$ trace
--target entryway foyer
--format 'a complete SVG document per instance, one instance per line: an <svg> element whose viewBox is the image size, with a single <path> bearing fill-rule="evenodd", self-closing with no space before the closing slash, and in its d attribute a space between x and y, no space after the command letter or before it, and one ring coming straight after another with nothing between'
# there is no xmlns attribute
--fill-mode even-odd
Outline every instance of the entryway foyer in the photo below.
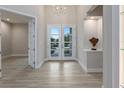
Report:
<svg viewBox="0 0 124 93"><path fill-rule="evenodd" d="M67 88L76 87L102 87L102 49L102 15L91 18L87 16L80 15L78 9L82 9L83 7L78 6L44 6L46 18L44 20L46 22L42 22L43 20L37 20L38 17L33 16L23 13L19 13L12 10L4 9L0 9L1 13L3 14L1 18L1 27L0 25L1 31L2 59L2 65L0 65L2 72L0 72L1 77L0 82L0 87L47 87L63 87ZM97 50L91 50L91 45L89 41L93 37L99 38L99 42L97 46L96 45ZM58 7L66 8L64 13L57 13L55 9ZM100 8L97 5L96 8ZM40 28L43 30L38 30Z"/></svg>
<svg viewBox="0 0 124 93"><path fill-rule="evenodd" d="M121 87L123 84L123 69L119 72L120 67L119 64L119 48L119 6L113 5L105 6L107 5L85 5L87 6L81 5L77 6L73 5L67 6L69 5L54 5L56 6L48 5L30 6L24 5L23 7L18 5L16 6L10 6L6 5L4 6L0 6L0 15L1 13L0 20L0 43L2 47L0 53L1 51L0 60L0 78L1 76L0 82L1 87L62 87L103 87L107 88L120 87L120 80L121 82ZM123 50L123 38L122 40L121 53ZM121 79L118 78L120 74ZM123 9L121 13L123 14Z"/></svg>

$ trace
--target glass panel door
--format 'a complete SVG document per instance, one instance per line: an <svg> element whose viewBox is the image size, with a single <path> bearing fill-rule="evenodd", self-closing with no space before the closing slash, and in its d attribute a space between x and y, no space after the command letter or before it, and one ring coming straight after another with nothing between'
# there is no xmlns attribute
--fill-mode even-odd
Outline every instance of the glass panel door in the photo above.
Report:
<svg viewBox="0 0 124 93"><path fill-rule="evenodd" d="M72 57L72 28L70 27L64 27L64 57Z"/></svg>
<svg viewBox="0 0 124 93"><path fill-rule="evenodd" d="M73 33L74 35L73 30L73 26L70 26L67 25L63 26L63 36L62 34L63 38L62 41L63 45L62 50L62 58L66 60L66 59L70 59L71 60L73 56L74 51L73 53L74 50L73 45L74 43L73 38L74 40L74 36Z"/></svg>
<svg viewBox="0 0 124 93"><path fill-rule="evenodd" d="M61 29L61 27L59 26L50 26L49 32L49 36L47 37L51 37L49 39L50 43L49 41L50 46L49 44L50 51L49 49L49 55L51 58L58 59L62 56L61 55L60 43L61 39L60 41Z"/></svg>
<svg viewBox="0 0 124 93"><path fill-rule="evenodd" d="M75 33L74 26L66 25L51 25L49 28L48 39L49 37L48 45L49 47L48 52L49 54L49 58L55 60L57 59L62 60L69 60L67 59L72 60L75 56L75 45L76 47L75 43L76 39L75 41Z"/></svg>

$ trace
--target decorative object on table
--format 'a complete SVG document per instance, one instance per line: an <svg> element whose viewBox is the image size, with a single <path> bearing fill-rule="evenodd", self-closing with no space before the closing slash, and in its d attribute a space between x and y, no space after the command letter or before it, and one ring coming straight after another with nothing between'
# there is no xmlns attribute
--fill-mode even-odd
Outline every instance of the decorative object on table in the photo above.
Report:
<svg viewBox="0 0 124 93"><path fill-rule="evenodd" d="M99 39L94 37L93 37L90 39L89 40L92 45L91 51L92 50L96 50L97 49L96 46L97 42L98 44Z"/></svg>

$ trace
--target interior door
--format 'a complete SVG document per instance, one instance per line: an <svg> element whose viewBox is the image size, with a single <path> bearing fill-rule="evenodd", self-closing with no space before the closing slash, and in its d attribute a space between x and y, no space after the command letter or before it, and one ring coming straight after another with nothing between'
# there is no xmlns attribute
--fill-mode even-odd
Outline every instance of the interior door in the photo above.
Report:
<svg viewBox="0 0 124 93"><path fill-rule="evenodd" d="M29 43L28 41L29 45L28 53L29 55L28 56L29 62L28 60L29 65L33 68L35 68L35 22L32 20L33 21L29 22L29 38L28 36L29 40Z"/></svg>
<svg viewBox="0 0 124 93"><path fill-rule="evenodd" d="M48 38L47 36L48 40L48 42L47 40L48 44L48 55L49 59L54 60L61 60L61 25L48 25L48 32L47 30L48 34Z"/></svg>
<svg viewBox="0 0 124 93"><path fill-rule="evenodd" d="M76 35L75 30L75 25L62 25L62 59L65 60L73 60L75 57L76 42L75 44L76 40L75 33Z"/></svg>

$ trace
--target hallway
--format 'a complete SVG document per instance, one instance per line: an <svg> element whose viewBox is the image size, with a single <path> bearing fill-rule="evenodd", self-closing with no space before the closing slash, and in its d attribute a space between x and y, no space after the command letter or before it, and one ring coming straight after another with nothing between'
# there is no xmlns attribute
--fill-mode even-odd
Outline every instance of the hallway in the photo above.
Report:
<svg viewBox="0 0 124 93"><path fill-rule="evenodd" d="M80 66L77 62L63 61L57 62L50 61L52 62L47 62L43 64L40 69L37 69L35 70L27 66L27 60L29 60L25 57L18 57L20 58L15 57L17 58L12 58L4 60L3 63L3 76L0 80L0 87L24 87L24 88L26 87L31 88L29 87L44 88L58 88L56 87L63 88L72 88L70 87L77 88L89 88L101 87L102 85L102 74L100 73L88 74L83 71Z"/></svg>

